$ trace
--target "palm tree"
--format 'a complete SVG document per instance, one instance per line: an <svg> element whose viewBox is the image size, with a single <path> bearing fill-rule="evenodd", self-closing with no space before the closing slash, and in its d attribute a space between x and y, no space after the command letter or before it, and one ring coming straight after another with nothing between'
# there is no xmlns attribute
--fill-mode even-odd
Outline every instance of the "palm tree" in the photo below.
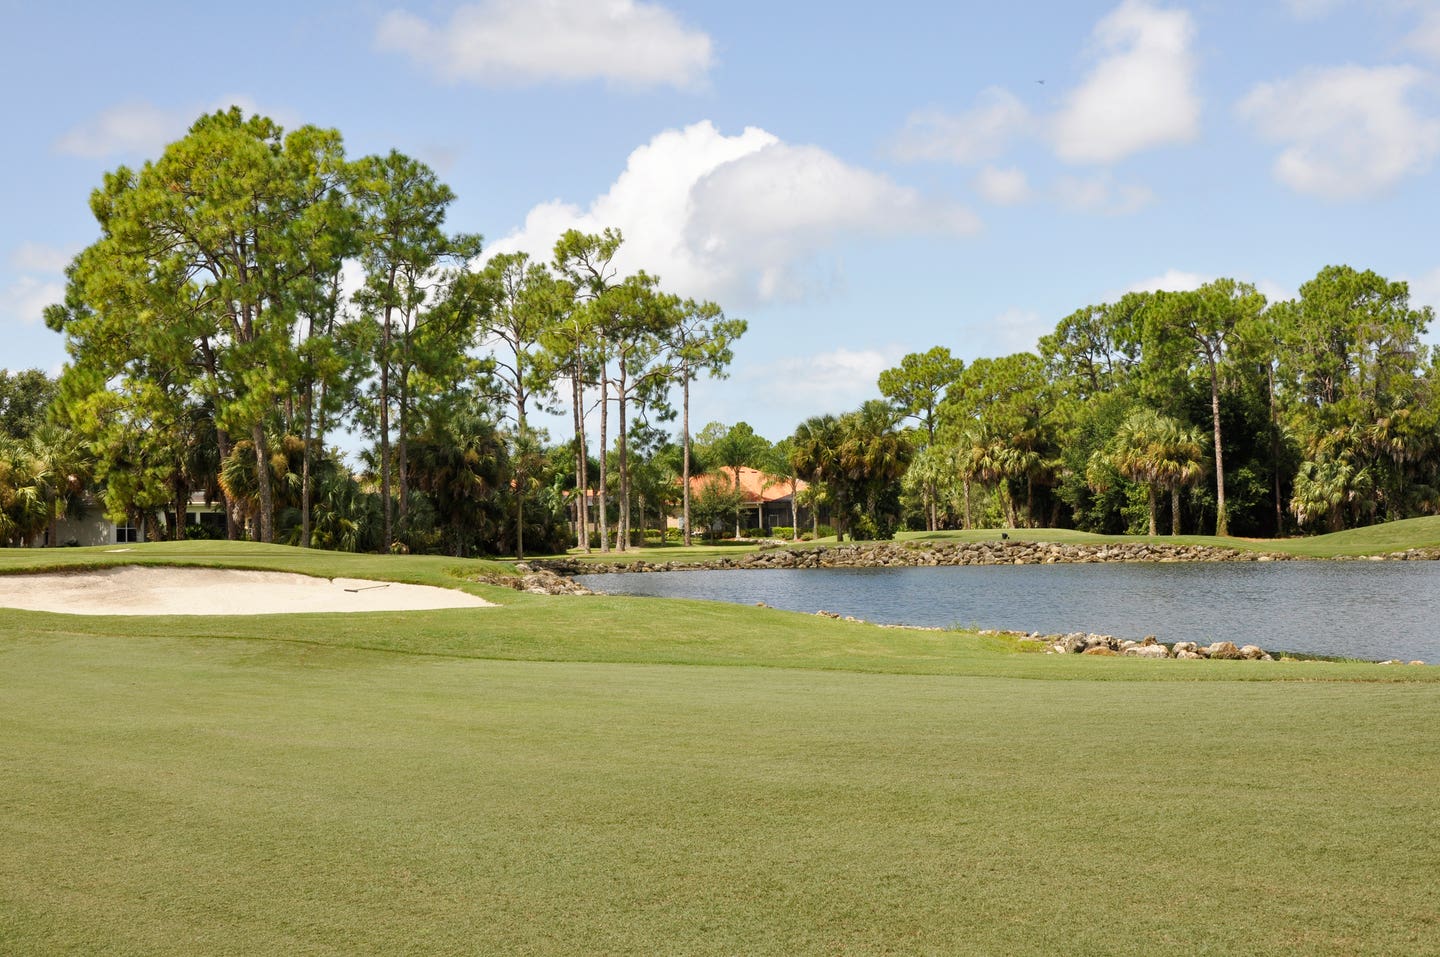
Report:
<svg viewBox="0 0 1440 957"><path fill-rule="evenodd" d="M1205 476L1207 459L1205 438L1196 427L1187 427L1172 419L1165 419L1155 448L1156 472L1170 491L1172 518L1171 535L1181 535L1180 491L1182 487L1196 485Z"/></svg>
<svg viewBox="0 0 1440 957"><path fill-rule="evenodd" d="M1310 523L1324 521L1329 531L1339 531L1345 528L1347 507L1359 502L1369 502L1372 510L1375 485L1372 473L1365 467L1357 468L1349 456L1338 459L1303 462L1296 474L1290 507L1302 528Z"/></svg>
<svg viewBox="0 0 1440 957"><path fill-rule="evenodd" d="M44 462L33 454L26 443L0 436L0 541L21 546L41 532L49 524L52 513L50 490L53 476Z"/></svg>
<svg viewBox="0 0 1440 957"><path fill-rule="evenodd" d="M792 463L797 473L810 483L816 497L827 495L834 499L836 490L834 486L842 480L839 451L841 436L839 420L829 414L808 418L798 426L793 438ZM840 524L836 536L843 537L844 526ZM843 515L836 522L843 523Z"/></svg>
<svg viewBox="0 0 1440 957"><path fill-rule="evenodd" d="M864 499L865 514L879 537L889 538L898 514L898 505L882 509L881 497L888 494L893 499L895 487L907 470L912 453L911 446L898 428L899 416L894 406L880 400L871 400L840 420L841 442L839 450L839 462L842 472Z"/></svg>
<svg viewBox="0 0 1440 957"><path fill-rule="evenodd" d="M1099 492L1108 484L1105 474L1107 465L1126 479L1146 486L1149 506L1149 535L1158 535L1157 500L1160 490L1170 491L1172 518L1172 534L1181 534L1180 489L1195 484L1206 474L1206 442L1199 431L1151 409L1138 409L1124 420L1112 439L1108 449L1094 457L1087 471L1087 482Z"/></svg>
<svg viewBox="0 0 1440 957"><path fill-rule="evenodd" d="M1157 491L1167 484L1160 452L1164 434L1168 431L1167 418L1151 409L1139 409L1126 418L1112 439L1109 455L1112 463L1118 473L1131 481L1146 486L1148 501L1149 535L1157 536Z"/></svg>

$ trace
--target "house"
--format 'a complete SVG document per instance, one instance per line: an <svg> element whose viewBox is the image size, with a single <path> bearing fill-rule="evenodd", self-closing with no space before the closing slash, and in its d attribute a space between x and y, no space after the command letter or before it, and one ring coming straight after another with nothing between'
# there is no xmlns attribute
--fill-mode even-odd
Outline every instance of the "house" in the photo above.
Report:
<svg viewBox="0 0 1440 957"><path fill-rule="evenodd" d="M30 543L32 548L60 545L94 546L132 543L148 540L169 539L176 519L173 511L165 510L152 517L154 521L137 525L133 517L118 523L105 516L103 505L87 495L80 509L73 515L67 515L55 524L55 542L50 542L48 529ZM224 537L226 527L223 503L206 503L204 491L192 493L187 509L186 524L199 524L211 529L217 537Z"/></svg>
<svg viewBox="0 0 1440 957"><path fill-rule="evenodd" d="M757 528L768 536L775 527L793 527L796 523L796 511L793 506L794 496L807 490L810 484L797 478L792 486L791 478L769 474L753 468L743 466L738 469L724 467L702 475L693 475L690 480L692 501L710 482L719 481L733 488L737 479L744 501L740 511L740 527L752 529ZM810 513L808 508L798 507L798 520L801 530L809 526ZM678 527L682 521L677 517L670 520L671 527Z"/></svg>

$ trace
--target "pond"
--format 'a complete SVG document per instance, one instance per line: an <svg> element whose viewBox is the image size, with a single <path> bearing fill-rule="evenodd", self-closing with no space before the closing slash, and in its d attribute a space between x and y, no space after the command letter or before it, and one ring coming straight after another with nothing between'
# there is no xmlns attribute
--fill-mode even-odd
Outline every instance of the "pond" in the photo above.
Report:
<svg viewBox="0 0 1440 957"><path fill-rule="evenodd" d="M1255 643L1269 651L1290 651L1378 660L1394 658L1440 662L1440 562L1299 561L1266 563L1140 563L854 569L738 570L588 575L576 580L604 593L706 599L745 604L765 603L778 608L811 613L822 609L879 623L1007 629L1047 633L1092 632L1138 639L1153 633L1163 641Z"/></svg>

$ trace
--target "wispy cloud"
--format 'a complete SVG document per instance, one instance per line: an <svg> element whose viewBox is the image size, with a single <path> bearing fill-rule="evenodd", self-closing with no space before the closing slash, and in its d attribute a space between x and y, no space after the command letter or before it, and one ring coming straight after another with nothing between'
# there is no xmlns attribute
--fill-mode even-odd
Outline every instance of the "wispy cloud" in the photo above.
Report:
<svg viewBox="0 0 1440 957"><path fill-rule="evenodd" d="M625 0L482 0L459 7L445 23L436 23L407 11L393 11L382 18L375 33L375 45L382 51L401 53L450 82L466 81L495 86L511 86L550 81L606 80L627 87L693 87L700 83L714 63L713 43L707 34L685 26L675 14L659 4Z"/></svg>
<svg viewBox="0 0 1440 957"><path fill-rule="evenodd" d="M249 114L262 112L252 97L241 94L219 98L208 104L196 104L177 107L162 107L146 101L130 101L117 104L65 132L51 145L54 153L92 159L100 159L118 156L155 156L169 143L181 137L200 115L237 105ZM289 110L277 110L267 114L284 126L294 125L295 118Z"/></svg>
<svg viewBox="0 0 1440 957"><path fill-rule="evenodd" d="M1253 125L1259 136L1283 147L1272 168L1276 178L1293 190L1332 199L1354 199L1383 192L1406 177L1428 170L1440 149L1440 120L1416 107L1411 96L1432 80L1423 70L1409 66L1375 67L1346 66L1337 68L1307 70L1286 79L1257 85L1237 105L1238 114Z"/></svg>

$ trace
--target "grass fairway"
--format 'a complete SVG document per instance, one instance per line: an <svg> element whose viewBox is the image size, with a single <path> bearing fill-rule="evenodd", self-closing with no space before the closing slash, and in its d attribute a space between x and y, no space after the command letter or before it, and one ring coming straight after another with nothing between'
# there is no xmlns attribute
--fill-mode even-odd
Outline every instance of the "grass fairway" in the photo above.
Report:
<svg viewBox="0 0 1440 957"><path fill-rule="evenodd" d="M909 954L1440 954L1440 669L1341 664L1087 660L1017 653L1008 643L968 635L888 630L761 609L639 599L541 597L469 586L506 607L424 613L197 619L90 619L4 611L0 620L0 954ZM349 559L250 546L235 561L248 566L355 575ZM368 558L369 576L436 584L471 566L453 561ZM194 559L147 546L146 560ZM209 543L209 561L226 562L226 546Z"/></svg>

